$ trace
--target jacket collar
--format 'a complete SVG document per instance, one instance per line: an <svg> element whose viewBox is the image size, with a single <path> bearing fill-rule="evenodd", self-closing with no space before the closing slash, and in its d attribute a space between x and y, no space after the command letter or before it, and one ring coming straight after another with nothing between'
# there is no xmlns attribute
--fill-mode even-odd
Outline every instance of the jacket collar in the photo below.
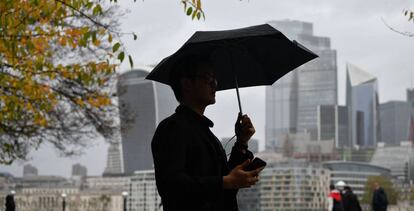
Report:
<svg viewBox="0 0 414 211"><path fill-rule="evenodd" d="M192 117L198 121L202 124L210 128L214 126L214 124L211 120L204 116L202 116L197 113L190 108L184 105L179 105L176 109L176 113L181 113Z"/></svg>

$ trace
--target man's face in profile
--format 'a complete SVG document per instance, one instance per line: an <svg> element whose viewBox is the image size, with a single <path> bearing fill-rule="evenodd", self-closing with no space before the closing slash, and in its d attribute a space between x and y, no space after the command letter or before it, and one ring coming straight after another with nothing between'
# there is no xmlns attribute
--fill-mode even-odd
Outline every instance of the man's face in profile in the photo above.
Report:
<svg viewBox="0 0 414 211"><path fill-rule="evenodd" d="M191 81L189 86L186 90L190 92L189 95L195 101L199 104L205 106L216 103L215 102L215 94L217 86L217 82L212 67L208 65L201 65Z"/></svg>
<svg viewBox="0 0 414 211"><path fill-rule="evenodd" d="M378 183L374 183L374 189L377 190L379 188L379 184Z"/></svg>

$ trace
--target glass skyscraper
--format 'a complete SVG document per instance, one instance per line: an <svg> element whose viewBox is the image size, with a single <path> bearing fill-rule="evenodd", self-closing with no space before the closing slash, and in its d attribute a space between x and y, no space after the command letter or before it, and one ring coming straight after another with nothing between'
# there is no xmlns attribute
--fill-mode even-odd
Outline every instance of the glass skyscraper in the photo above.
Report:
<svg viewBox="0 0 414 211"><path fill-rule="evenodd" d="M381 138L382 142L384 142L386 146L399 146L401 141L406 141L409 137L409 131L411 124L411 117L414 113L414 105L412 102L402 101L391 101L384 103L380 104L381 133Z"/></svg>
<svg viewBox="0 0 414 211"><path fill-rule="evenodd" d="M312 23L289 20L283 20L281 21L271 21L268 23L287 36L290 40L296 40L319 55L319 58L311 61L297 68L280 79L271 86L266 88L266 147L271 149L274 148L280 148L284 138L289 133L310 133L311 140L317 140L318 136L317 113L317 107L320 105L333 105L337 104L337 74L336 51L330 48L330 38L317 36L313 35L313 27Z"/></svg>
<svg viewBox="0 0 414 211"><path fill-rule="evenodd" d="M151 141L156 128L159 122L173 113L177 103L171 88L166 85L144 79L149 73L143 70L132 70L119 76L117 87L121 120L121 132L122 140L121 148L124 174L131 175L135 171L153 169L153 161L151 151Z"/></svg>
<svg viewBox="0 0 414 211"><path fill-rule="evenodd" d="M318 140L322 141L327 140L335 140L335 144L336 148L342 148L348 141L349 133L348 135L349 128L348 130L349 125L348 116L348 109L346 106L330 105L319 105L318 108Z"/></svg>
<svg viewBox="0 0 414 211"><path fill-rule="evenodd" d="M349 109L349 117L350 123L349 132L351 135L350 143L347 144L347 147L375 148L378 142L380 142L380 130L379 109L378 86L376 77L351 64L347 64L347 75L346 102Z"/></svg>
<svg viewBox="0 0 414 211"><path fill-rule="evenodd" d="M414 88L410 88L412 89L407 89L407 101L412 102L414 102Z"/></svg>

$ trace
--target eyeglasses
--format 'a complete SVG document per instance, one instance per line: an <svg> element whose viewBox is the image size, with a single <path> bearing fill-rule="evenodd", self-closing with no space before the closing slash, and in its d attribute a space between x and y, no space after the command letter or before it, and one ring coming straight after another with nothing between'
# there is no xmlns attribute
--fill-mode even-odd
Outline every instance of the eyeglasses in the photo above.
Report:
<svg viewBox="0 0 414 211"><path fill-rule="evenodd" d="M210 84L213 84L217 86L218 82L214 75L210 74L198 74L200 75L196 75L193 77L198 78L204 80Z"/></svg>

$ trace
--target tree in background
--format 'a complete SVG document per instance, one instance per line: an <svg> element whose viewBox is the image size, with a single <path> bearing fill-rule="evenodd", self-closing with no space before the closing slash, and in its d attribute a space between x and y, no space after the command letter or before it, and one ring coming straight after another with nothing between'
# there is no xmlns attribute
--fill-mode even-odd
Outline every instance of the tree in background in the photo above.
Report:
<svg viewBox="0 0 414 211"><path fill-rule="evenodd" d="M406 31L401 31L396 29L385 22L385 20L382 20L385 25L391 30L402 35L410 37L414 37L414 32ZM408 22L414 22L414 11L408 9L404 9L406 10L403 10L403 14L408 18Z"/></svg>
<svg viewBox="0 0 414 211"><path fill-rule="evenodd" d="M127 57L132 68L134 62L122 44L121 37L124 33L120 32L118 26L119 9L115 5L116 0L103 1L89 0L0 0L0 164L10 164L17 159L25 159L30 150L38 148L42 143L50 143L65 155L71 155L79 153L84 146L88 144L88 140L101 136L109 140L119 128L118 109L116 103L114 89L117 66ZM193 19L204 17L200 0L182 0L186 14ZM137 39L137 35L133 33L125 33L131 35L133 39Z"/></svg>
<svg viewBox="0 0 414 211"><path fill-rule="evenodd" d="M391 180L386 177L382 176L369 176L364 189L365 192L362 198L361 202L365 204L371 204L372 202L373 193L374 189L374 184L377 183L383 188L387 196L387 197L389 204L397 204L397 202L399 198L399 194L398 190L395 189Z"/></svg>

